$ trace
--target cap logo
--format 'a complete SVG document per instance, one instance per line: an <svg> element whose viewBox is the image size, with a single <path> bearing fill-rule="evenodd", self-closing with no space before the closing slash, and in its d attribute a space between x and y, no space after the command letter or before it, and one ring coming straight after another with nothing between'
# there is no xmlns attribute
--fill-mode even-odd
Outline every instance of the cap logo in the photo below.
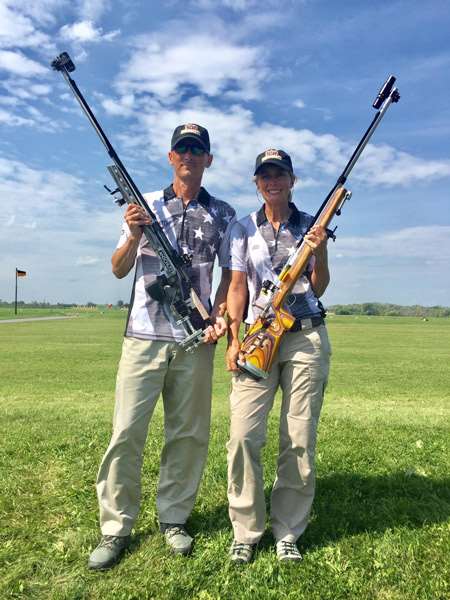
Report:
<svg viewBox="0 0 450 600"><path fill-rule="evenodd" d="M261 159L261 162L271 159L283 160L282 156L279 154L278 150L274 149L269 149L265 151L264 155Z"/></svg>
<svg viewBox="0 0 450 600"><path fill-rule="evenodd" d="M183 129L181 130L180 135L189 133L192 134L196 135L201 136L201 133L198 125L189 123L185 124Z"/></svg>

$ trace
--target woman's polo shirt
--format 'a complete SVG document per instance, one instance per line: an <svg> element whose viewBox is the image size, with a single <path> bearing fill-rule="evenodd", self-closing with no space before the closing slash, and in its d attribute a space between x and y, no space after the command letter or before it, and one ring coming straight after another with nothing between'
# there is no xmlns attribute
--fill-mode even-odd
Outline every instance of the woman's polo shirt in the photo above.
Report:
<svg viewBox="0 0 450 600"><path fill-rule="evenodd" d="M246 322L253 324L265 303L264 295L260 298L262 285L265 280L275 281L290 255L294 251L299 240L303 238L312 223L313 217L298 210L294 204L290 202L291 214L287 222L280 225L279 230L275 231L265 214L264 206L259 210L250 214L234 224L231 232L230 251L230 269L247 273L247 279L249 294L249 304ZM309 261L305 272L296 283L291 293L284 302L284 306L291 312L296 319L309 318L322 315L321 305L311 286L310 277L314 267L315 259L313 255Z"/></svg>

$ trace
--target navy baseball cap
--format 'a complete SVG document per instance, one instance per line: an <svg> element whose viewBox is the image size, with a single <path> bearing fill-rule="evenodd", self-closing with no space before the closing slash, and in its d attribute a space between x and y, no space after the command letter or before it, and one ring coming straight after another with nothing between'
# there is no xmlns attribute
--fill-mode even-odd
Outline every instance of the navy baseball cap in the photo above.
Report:
<svg viewBox="0 0 450 600"><path fill-rule="evenodd" d="M272 149L268 149L258 155L256 159L255 166L254 175L264 166L268 164L277 166L287 171L292 175L294 175L292 163L290 156L282 150Z"/></svg>
<svg viewBox="0 0 450 600"><path fill-rule="evenodd" d="M171 149L173 150L176 145L182 140L187 139L191 139L196 141L205 149L207 153L210 153L210 141L207 129L199 125L191 123L177 126L173 133L171 141Z"/></svg>

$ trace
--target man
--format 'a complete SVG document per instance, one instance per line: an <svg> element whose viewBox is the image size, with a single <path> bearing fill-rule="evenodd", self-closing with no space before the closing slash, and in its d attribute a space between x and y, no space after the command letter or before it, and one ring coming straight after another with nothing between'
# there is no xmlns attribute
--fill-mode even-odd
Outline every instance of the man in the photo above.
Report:
<svg viewBox="0 0 450 600"><path fill-rule="evenodd" d="M161 457L157 504L161 532L175 554L189 554L193 541L184 526L192 510L206 459L209 435L211 396L211 383L215 340L226 332L226 324L223 318L229 279L229 231L236 212L226 203L210 195L201 185L203 173L213 161L207 129L195 124L178 125L173 134L168 159L173 169L173 183L167 189L144 195L171 243L180 253L193 255L189 274L194 288L205 306L211 308L209 298L211 290L213 266L216 255L222 268L222 276L211 313L213 325L207 329L205 342L191 352L186 352L176 343L184 338L183 331L174 324L162 305L151 298L145 290L160 272L160 261L142 233L142 226L149 223L149 217L143 209L131 204L125 212L125 221L118 246L112 257L112 271L119 278L126 276L135 264L135 277L122 352L117 378L116 399L112 439L100 466L97 482L97 492L100 509L101 542L91 555L88 564L90 569L107 569L117 563L130 541L130 533L139 512L142 457L149 424L157 399L162 394L164 406L165 442Z"/></svg>

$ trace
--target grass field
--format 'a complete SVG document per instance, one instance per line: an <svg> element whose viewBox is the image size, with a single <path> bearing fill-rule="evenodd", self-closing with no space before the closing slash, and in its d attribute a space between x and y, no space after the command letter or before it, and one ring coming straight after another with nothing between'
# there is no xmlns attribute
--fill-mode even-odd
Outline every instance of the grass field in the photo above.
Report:
<svg viewBox="0 0 450 600"><path fill-rule="evenodd" d="M329 329L333 348L332 369L320 425L317 459L318 485L311 523L300 544L305 559L297 565L280 565L276 559L270 534L265 535L253 564L243 568L231 567L226 560L231 534L227 515L225 445L227 438L229 377L223 366L223 344L217 350L210 454L200 494L188 528L197 536L192 557L172 557L158 532L155 502L159 454L162 442L162 415L159 407L150 430L143 470L143 503L130 552L116 568L106 573L90 573L86 568L87 555L98 540L97 509L94 485L97 468L110 436L115 375L126 313L117 310L81 314L72 320L0 324L0 598L74 599L218 599L367 600L442 600L450 598L450 484L449 474L450 320L370 317L329 317ZM277 450L277 407L274 408L264 459L267 495L273 480Z"/></svg>

